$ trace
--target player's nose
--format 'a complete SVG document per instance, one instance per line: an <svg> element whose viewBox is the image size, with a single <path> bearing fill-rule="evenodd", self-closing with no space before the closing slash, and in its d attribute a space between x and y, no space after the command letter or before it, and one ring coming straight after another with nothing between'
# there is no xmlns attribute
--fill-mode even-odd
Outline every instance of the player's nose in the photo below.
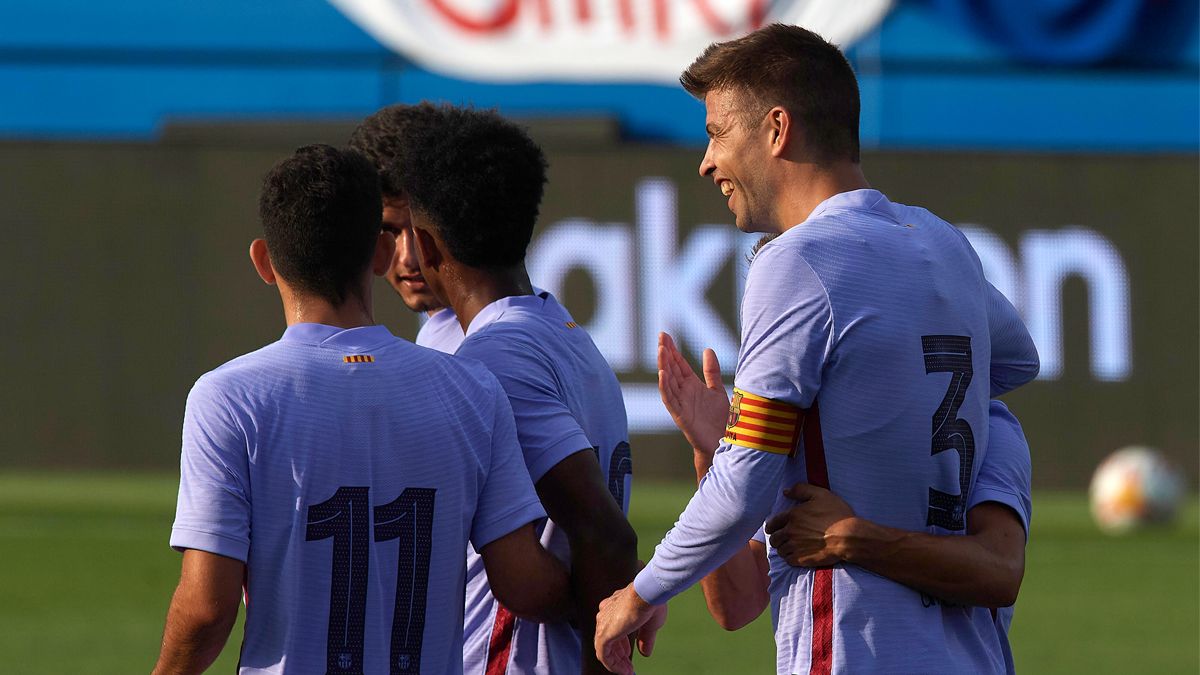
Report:
<svg viewBox="0 0 1200 675"><path fill-rule="evenodd" d="M699 166L699 174L702 178L708 176L715 171L715 162L712 157L711 141L706 148L705 153Z"/></svg>
<svg viewBox="0 0 1200 675"><path fill-rule="evenodd" d="M412 270L417 269L418 265L414 235L411 228L406 228L397 239L396 255L395 261L400 267Z"/></svg>

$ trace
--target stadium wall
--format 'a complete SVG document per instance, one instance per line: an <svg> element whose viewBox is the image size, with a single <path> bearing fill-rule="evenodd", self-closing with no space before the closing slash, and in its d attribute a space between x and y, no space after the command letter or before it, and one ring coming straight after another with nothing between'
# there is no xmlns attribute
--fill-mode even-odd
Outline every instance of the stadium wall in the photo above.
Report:
<svg viewBox="0 0 1200 675"><path fill-rule="evenodd" d="M278 337L283 327L276 294L256 278L245 251L257 231L256 198L262 175L275 161L303 142L343 142L350 124L172 127L157 142L7 142L0 144L0 214L8 240L3 250L6 384L0 395L1 466L170 468L176 465L183 405L189 386L201 373ZM1043 376L1006 398L1024 424L1034 450L1034 477L1037 487L1082 487L1101 456L1127 444L1161 447L1193 477L1198 469L1198 351L1200 172L1194 155L1006 154L871 152L863 161L873 183L898 201L928 207L968 232L991 279L1021 310L1043 354ZM693 358L703 346L716 346L726 367L732 367L737 343L736 302L751 238L736 233L719 192L695 174L699 149L619 142L609 124L574 121L535 128L551 159L550 185L529 259L534 281L556 292L594 336L626 387L638 476L687 477L691 470L686 446L671 430L654 391L653 340L661 327L676 333ZM377 317L401 336L413 337L418 324L381 281L376 288Z"/></svg>

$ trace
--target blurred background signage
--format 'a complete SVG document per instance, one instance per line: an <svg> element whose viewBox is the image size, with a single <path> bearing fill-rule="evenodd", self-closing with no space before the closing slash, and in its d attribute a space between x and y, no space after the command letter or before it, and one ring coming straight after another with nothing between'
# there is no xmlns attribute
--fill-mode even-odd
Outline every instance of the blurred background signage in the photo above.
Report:
<svg viewBox="0 0 1200 675"><path fill-rule="evenodd" d="M180 417L187 389L199 374L280 334L279 311L246 262L245 245L257 230L255 201L262 174L301 143L343 143L357 120L386 104L431 99L496 108L529 124L551 159L550 183L528 261L534 281L555 292L595 338L624 387L640 476L687 476L690 467L654 389L657 331L671 330L692 358L711 345L730 374L739 344L738 301L753 236L738 233L719 193L696 173L704 142L703 108L675 83L679 71L708 44L774 20L806 25L842 44L861 81L864 166L870 181L896 201L927 207L968 234L991 281L1020 309L1042 356L1040 379L1006 397L1033 440L1037 486L1082 487L1101 456L1127 444L1157 447L1194 475L1197 468L1200 352L1200 168L1200 3L1182 0L867 0L861 2L714 0L214 0L204 3L44 0L13 5L0 25L0 115L0 214L9 243L0 250L4 313L9 387L0 388L0 422L9 430L0 465L174 466ZM418 322L380 285L377 315L400 335L414 336Z"/></svg>
<svg viewBox="0 0 1200 675"><path fill-rule="evenodd" d="M331 0L337 7L383 43L433 69L464 76L500 80L545 78L675 82L681 72L708 44L740 35L770 23L800 24L838 44L849 44L877 25L890 8L891 0L774 0L655 0L639 2L632 0Z"/></svg>
<svg viewBox="0 0 1200 675"><path fill-rule="evenodd" d="M748 252L758 236L743 234L727 223L693 225L681 240L676 187L670 180L648 176L633 186L633 223L598 223L581 215L549 225L530 247L529 270L537 285L564 296L567 276L574 270L586 274L596 289L591 321L585 326L615 370L621 373L656 370L657 332L665 330L691 345L712 347L731 380L740 342L736 316L725 302L711 302L709 292L736 305L742 294ZM1133 368L1133 344L1128 273L1119 251L1104 235L1087 227L1071 226L1053 230L1025 229L1013 247L986 226L960 224L979 256L986 275L1020 311L1036 343L1043 364L1038 379L1055 381L1064 375L1063 310L1064 285L1073 278L1082 284L1088 315L1085 338L1071 347L1086 351L1089 375L1098 382L1127 381ZM632 432L667 433L675 430L654 385L626 384L624 389ZM717 277L729 265L735 270L732 283L719 284Z"/></svg>

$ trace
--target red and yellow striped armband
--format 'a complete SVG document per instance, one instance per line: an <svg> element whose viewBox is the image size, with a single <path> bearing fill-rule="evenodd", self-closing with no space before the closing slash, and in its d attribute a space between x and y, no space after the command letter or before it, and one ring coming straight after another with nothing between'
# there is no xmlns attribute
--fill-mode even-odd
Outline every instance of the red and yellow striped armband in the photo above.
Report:
<svg viewBox="0 0 1200 675"><path fill-rule="evenodd" d="M792 456L796 450L803 425L804 411L793 405L761 397L735 388L725 432L725 440L741 446L777 454Z"/></svg>

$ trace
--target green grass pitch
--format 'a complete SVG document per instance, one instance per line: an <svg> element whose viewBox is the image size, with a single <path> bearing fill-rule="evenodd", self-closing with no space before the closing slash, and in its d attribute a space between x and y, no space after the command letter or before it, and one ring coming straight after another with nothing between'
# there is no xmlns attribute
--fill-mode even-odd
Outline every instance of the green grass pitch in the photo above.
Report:
<svg viewBox="0 0 1200 675"><path fill-rule="evenodd" d="M179 558L166 545L172 518L176 485L174 477L23 473L0 475L0 649L5 673L111 673L148 672L156 655L164 614L178 574ZM1014 624L1013 639L1018 669L1024 673L1197 673L1200 669L1200 528L1196 498L1189 500L1180 522L1170 528L1118 539L1101 535L1090 523L1083 495L1040 493L1035 496L1033 537L1028 550L1027 571ZM670 619L652 659L639 661L638 670L647 673L773 673L773 649L767 617L739 632L725 633L708 617L697 588L672 601ZM633 519L645 558L692 494L689 485L637 482L633 498ZM213 672L233 671L241 629L240 624Z"/></svg>

